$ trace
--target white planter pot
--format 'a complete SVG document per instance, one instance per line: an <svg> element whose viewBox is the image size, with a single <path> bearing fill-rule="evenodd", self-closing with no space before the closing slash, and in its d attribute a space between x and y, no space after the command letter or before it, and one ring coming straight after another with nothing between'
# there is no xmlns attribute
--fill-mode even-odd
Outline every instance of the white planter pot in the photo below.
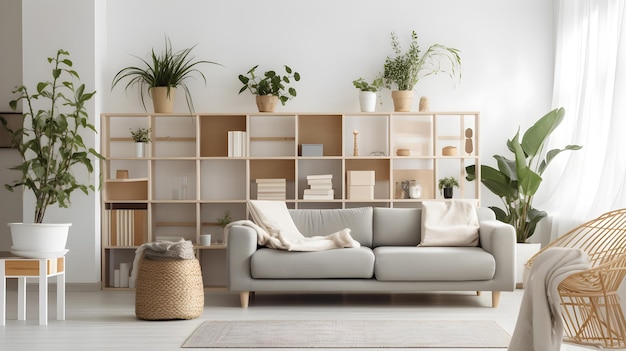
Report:
<svg viewBox="0 0 626 351"><path fill-rule="evenodd" d="M140 142L136 142L135 145L135 149L136 157L145 157L146 155L146 143Z"/></svg>
<svg viewBox="0 0 626 351"><path fill-rule="evenodd" d="M375 111L376 103L376 92L366 91L360 91L359 94L359 98L360 108L361 112L373 112Z"/></svg>
<svg viewBox="0 0 626 351"><path fill-rule="evenodd" d="M516 288L524 288L524 279L527 274L526 269L526 265L527 261L541 249L541 243L516 243L516 250L517 251L516 258Z"/></svg>
<svg viewBox="0 0 626 351"><path fill-rule="evenodd" d="M64 256L67 251L65 248L69 231L70 223L53 224L49 223L8 223L11 229L12 243L11 252L19 256L34 258L47 258Z"/></svg>

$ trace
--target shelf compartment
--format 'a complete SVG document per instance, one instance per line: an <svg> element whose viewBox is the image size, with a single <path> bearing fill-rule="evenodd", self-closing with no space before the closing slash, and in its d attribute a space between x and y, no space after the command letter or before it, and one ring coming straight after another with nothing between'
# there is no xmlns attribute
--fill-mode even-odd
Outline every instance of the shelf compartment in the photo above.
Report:
<svg viewBox="0 0 626 351"><path fill-rule="evenodd" d="M409 149L411 157L428 156L434 156L432 135L434 134L432 115L415 115L411 116L403 115L393 115L391 119L391 147L392 155L396 157L398 149Z"/></svg>
<svg viewBox="0 0 626 351"><path fill-rule="evenodd" d="M246 131L246 115L200 115L200 157L228 157L228 131Z"/></svg>
<svg viewBox="0 0 626 351"><path fill-rule="evenodd" d="M129 178L127 179L112 179L106 180L105 189L105 201L110 201L123 200L127 201L140 200L148 201L148 178Z"/></svg>
<svg viewBox="0 0 626 351"><path fill-rule="evenodd" d="M246 214L247 209L245 201L241 203L214 203L208 204L204 203L200 205L200 220L201 230L200 234L212 234L212 246L220 244L225 244L225 239L223 234L224 230L218 223L217 220L225 215L226 211L229 211L231 215L232 221L247 219Z"/></svg>
<svg viewBox="0 0 626 351"><path fill-rule="evenodd" d="M196 199L196 160L153 160L153 183L152 188L154 200L168 200L187 201Z"/></svg>
<svg viewBox="0 0 626 351"><path fill-rule="evenodd" d="M345 169L346 173L344 176L344 182L347 182L346 177L348 171L374 171L375 173L374 200L379 199L388 199L390 196L389 183L390 185L390 160L387 158L383 159L377 158L354 158L345 160Z"/></svg>
<svg viewBox="0 0 626 351"><path fill-rule="evenodd" d="M156 204L152 204L153 234L152 241L154 241L165 238L172 240L175 238L182 238L195 242L197 232L196 227L196 204L183 204L160 203Z"/></svg>
<svg viewBox="0 0 626 351"><path fill-rule="evenodd" d="M204 201L208 200L212 201L227 200L246 200L246 160L225 159L207 160L203 159L200 163L200 170L201 174L200 181L200 199Z"/></svg>
<svg viewBox="0 0 626 351"><path fill-rule="evenodd" d="M287 157L296 155L295 119L294 115L253 115L249 117L250 136L249 137L249 148L251 157Z"/></svg>
<svg viewBox="0 0 626 351"><path fill-rule="evenodd" d="M342 138L341 134L342 126L342 115L336 115L330 114L326 115L307 114L303 115L298 115L298 144L323 144L323 156L342 156Z"/></svg>
<svg viewBox="0 0 626 351"><path fill-rule="evenodd" d="M343 180L341 160L339 159L324 159L320 158L316 159L298 159L298 199L305 201L328 201L326 200L303 200L304 190L309 188L307 176L313 175L332 174L332 187L334 191L334 195L333 199L341 199L343 194L342 189Z"/></svg>
<svg viewBox="0 0 626 351"><path fill-rule="evenodd" d="M344 116L343 136L344 150L343 155L348 156L354 156L354 132L358 130L357 139L358 156L362 157L381 156L389 156L389 115L370 115L348 116Z"/></svg>

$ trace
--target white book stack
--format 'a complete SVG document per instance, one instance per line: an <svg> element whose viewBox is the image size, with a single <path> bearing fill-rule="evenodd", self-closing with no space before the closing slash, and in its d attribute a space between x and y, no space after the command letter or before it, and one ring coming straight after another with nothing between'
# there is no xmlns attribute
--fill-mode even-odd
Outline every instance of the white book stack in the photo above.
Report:
<svg viewBox="0 0 626 351"><path fill-rule="evenodd" d="M332 200L334 197L334 190L332 187L332 174L325 174L323 175L311 175L307 176L307 181L309 188L304 190L303 199L306 200Z"/></svg>
<svg viewBox="0 0 626 351"><path fill-rule="evenodd" d="M228 131L228 157L247 157L247 133L243 131Z"/></svg>
<svg viewBox="0 0 626 351"><path fill-rule="evenodd" d="M256 179L257 187L257 200L286 200L286 178L272 178L270 179Z"/></svg>

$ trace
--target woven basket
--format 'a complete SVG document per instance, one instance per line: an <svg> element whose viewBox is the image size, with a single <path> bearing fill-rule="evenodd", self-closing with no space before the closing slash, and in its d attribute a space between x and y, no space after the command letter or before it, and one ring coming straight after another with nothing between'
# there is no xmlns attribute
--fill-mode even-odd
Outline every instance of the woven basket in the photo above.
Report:
<svg viewBox="0 0 626 351"><path fill-rule="evenodd" d="M147 320L193 319L198 317L203 313L204 303L204 292L200 265L198 259L158 260L144 259L140 262L136 284L135 311L137 318Z"/></svg>

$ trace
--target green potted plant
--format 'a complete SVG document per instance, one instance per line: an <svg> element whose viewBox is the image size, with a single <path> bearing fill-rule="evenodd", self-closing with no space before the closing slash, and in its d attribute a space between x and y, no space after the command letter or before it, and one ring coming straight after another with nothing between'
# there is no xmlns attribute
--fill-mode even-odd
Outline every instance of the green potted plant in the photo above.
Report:
<svg viewBox="0 0 626 351"><path fill-rule="evenodd" d="M445 177L438 180L438 187L444 198L449 199L453 197L453 188L455 187L459 187L459 184L457 179L453 177Z"/></svg>
<svg viewBox="0 0 626 351"><path fill-rule="evenodd" d="M239 74L238 79L243 85L239 91L239 95L247 89L254 95L256 95L256 101L259 112L274 112L275 110L278 99L284 107L287 101L297 96L297 92L295 88L285 85L291 83L291 79L297 82L301 77L299 73L294 71L288 66L284 64L285 75L277 74L275 70L266 71L261 78L255 74L258 64L249 70L245 75Z"/></svg>
<svg viewBox="0 0 626 351"><path fill-rule="evenodd" d="M191 52L196 45L176 52L173 51L170 39L166 37L164 50L158 54L152 48L150 61L136 57L142 62L144 66L130 66L122 69L113 77L112 89L123 80L130 79L124 88L127 89L138 84L141 101L145 111L145 91L152 97L155 113L171 113L177 88L179 87L183 89L189 111L193 112L193 101L186 81L196 73L200 75L206 85L206 76L196 67L201 64L209 64L222 65L215 62L203 60L196 61L190 56Z"/></svg>
<svg viewBox="0 0 626 351"><path fill-rule="evenodd" d="M560 153L567 150L578 150L582 147L578 145L568 145L562 149L557 148L545 152L545 142L563 120L565 113L564 108L558 108L549 112L541 118L523 134L521 141L519 129L512 139L508 140L506 144L508 148L513 154L513 160L501 155L495 155L498 169L485 165L481 165L481 183L503 201L504 209L494 206L490 207L495 213L498 220L512 225L516 229L517 242L524 243L533 235L537 224L540 220L547 216L546 212L534 208L532 204L536 193L542 182L542 174L553 159ZM467 176L466 180L471 181L476 180L476 172L475 165L466 167Z"/></svg>
<svg viewBox="0 0 626 351"><path fill-rule="evenodd" d="M394 107L395 111L410 111L414 93L413 90L419 80L428 76L442 72L447 73L452 79L461 77L461 59L459 50L438 44L431 45L426 51L422 53L417 42L418 37L415 31L411 32L411 43L407 51L403 52L397 36L395 32L391 32L391 45L395 55L394 57L388 56L384 62L383 81L386 88L391 89L396 88L392 92L392 97L394 101Z"/></svg>
<svg viewBox="0 0 626 351"><path fill-rule="evenodd" d="M150 135L151 131L149 128L144 128L140 127L135 129L131 129L131 137L135 143L136 149L136 157L144 157L145 155L146 144L152 140Z"/></svg>
<svg viewBox="0 0 626 351"><path fill-rule="evenodd" d="M94 185L83 183L73 175L77 167L83 167L90 175L94 170L90 155L102 159L101 155L95 150L86 146L81 133L88 132L96 133L96 128L90 123L86 104L96 93L85 91L85 85L80 83L78 73L72 69L73 63L68 52L61 49L57 51L56 56L47 59L52 66L51 79L37 83L35 91L31 91L24 85L16 87L13 93L18 94L18 98L9 102L11 109L16 110L19 102L23 103L24 126L17 129L8 128L6 121L0 117L0 121L11 136L18 151L22 158L22 163L10 168L21 173L20 178L5 186L9 191L25 188L33 192L36 204L33 223L11 223L13 245L12 249L16 254L31 257L40 257L61 256L65 254L65 246L70 223L55 224L43 222L48 207L55 204L62 208L68 208L70 204L70 196L74 191L79 190L86 194L95 190Z"/></svg>
<svg viewBox="0 0 626 351"><path fill-rule="evenodd" d="M376 104L376 92L381 88L383 84L382 77L377 78L373 80L371 84L366 81L361 77L352 82L355 88L359 89L359 99L361 112L374 112Z"/></svg>

